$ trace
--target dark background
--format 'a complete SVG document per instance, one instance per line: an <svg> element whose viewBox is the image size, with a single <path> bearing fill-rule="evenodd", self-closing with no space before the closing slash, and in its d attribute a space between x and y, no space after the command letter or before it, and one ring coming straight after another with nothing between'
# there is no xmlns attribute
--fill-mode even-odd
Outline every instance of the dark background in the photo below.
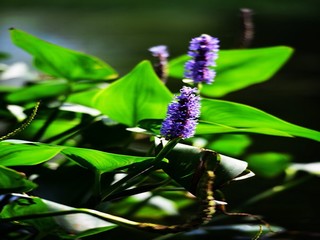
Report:
<svg viewBox="0 0 320 240"><path fill-rule="evenodd" d="M3 63L22 61L31 65L31 57L13 45L9 37L8 28L13 27L21 29L50 42L100 57L124 75L143 59L153 60L147 49L153 45L163 44L168 45L172 58L186 53L190 39L205 32L220 39L222 49L233 49L238 47L240 28L240 8L251 8L254 13L255 36L250 48L281 45L292 46L295 50L294 55L282 69L269 81L226 95L222 99L244 103L258 108L292 123L320 131L319 119L320 61L319 41L320 29L320 0L293 1L289 0L258 0L238 1L206 0L188 1L184 0L168 1L155 1L147 0L141 1L119 0L110 1L94 0L87 1L71 0L27 0L0 0L0 52L6 52L12 56ZM309 184L288 194L286 199L279 197L263 205L261 211L268 213L270 204L273 204L273 211L278 211L278 222L289 222L293 228L309 228L315 230L320 224L318 218L319 210L318 201L315 197L320 187ZM319 162L319 143L308 139L275 137L261 135L252 135L255 141L251 149L256 152L269 151L287 152L293 155L293 162ZM308 196L301 200L295 200L298 194ZM290 210L297 208L296 214Z"/></svg>

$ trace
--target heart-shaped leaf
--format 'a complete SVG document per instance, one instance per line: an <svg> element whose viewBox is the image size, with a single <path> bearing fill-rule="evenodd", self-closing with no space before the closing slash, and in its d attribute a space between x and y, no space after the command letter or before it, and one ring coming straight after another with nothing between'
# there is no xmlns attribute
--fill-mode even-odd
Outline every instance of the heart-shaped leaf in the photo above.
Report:
<svg viewBox="0 0 320 240"><path fill-rule="evenodd" d="M143 61L132 70L132 71L122 78L114 82L96 94L93 104L93 106L112 119L120 123L130 126L135 126L140 120L148 118L164 118L167 110L167 105L172 99L172 94L164 85L157 76L153 69L152 64L148 61Z"/></svg>

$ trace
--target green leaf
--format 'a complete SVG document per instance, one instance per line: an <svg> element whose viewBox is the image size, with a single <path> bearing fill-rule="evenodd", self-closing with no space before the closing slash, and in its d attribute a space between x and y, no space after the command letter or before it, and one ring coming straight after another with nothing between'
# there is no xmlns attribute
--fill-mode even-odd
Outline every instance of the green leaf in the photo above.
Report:
<svg viewBox="0 0 320 240"><path fill-rule="evenodd" d="M11 93L6 96L6 100L10 102L15 104L20 103L34 101L43 100L41 99L48 98L57 97L59 96L67 93L69 89L67 81L61 79L61 80L41 82L35 85L30 86L22 88Z"/></svg>
<svg viewBox="0 0 320 240"><path fill-rule="evenodd" d="M27 179L25 175L12 169L10 169L0 165L0 194L8 193L13 192L27 192L37 187L37 185L31 181Z"/></svg>
<svg viewBox="0 0 320 240"><path fill-rule="evenodd" d="M167 110L167 105L172 99L172 95L168 89L164 85L157 76L153 69L152 64L148 61L143 61L135 67L132 71L122 78L114 82L98 93L94 100L94 107L117 122L130 126L136 126L139 120L150 118L164 118Z"/></svg>
<svg viewBox="0 0 320 240"><path fill-rule="evenodd" d="M229 155L230 156L238 156L244 153L247 148L248 147L249 147L251 143L251 139L246 135L242 134L225 134L216 139L207 146L207 148L211 149L218 152Z"/></svg>
<svg viewBox="0 0 320 240"><path fill-rule="evenodd" d="M94 97L102 90L98 88L94 88L86 91L74 93L68 96L67 102L79 104L89 107L94 107L93 103Z"/></svg>
<svg viewBox="0 0 320 240"><path fill-rule="evenodd" d="M249 155L246 159L249 165L249 168L255 172L256 174L264 177L271 178L276 176L284 172L284 170L288 167L291 160L292 159L290 155L282 153L272 152L266 152L264 153L258 153Z"/></svg>
<svg viewBox="0 0 320 240"><path fill-rule="evenodd" d="M4 141L0 143L0 165L7 166L23 166L34 165L42 163L51 159L59 153L63 147L39 146L32 145L28 144L14 144Z"/></svg>
<svg viewBox="0 0 320 240"><path fill-rule="evenodd" d="M91 149L72 147L53 145L32 142L11 140L0 142L0 164L6 166L23 166L40 164L51 159L58 154L63 154L69 159L77 163L83 167L95 170L98 170L103 173L133 164L152 159L149 157L139 157L109 153Z"/></svg>
<svg viewBox="0 0 320 240"><path fill-rule="evenodd" d="M80 124L80 118L68 119L59 118L61 119L57 119L52 123L50 125L46 130L42 138L47 139L62 133L74 127L79 124ZM33 120L31 124L22 132L22 136L26 136L26 137L30 136L34 136L45 123L46 119L42 119L38 118L40 119Z"/></svg>
<svg viewBox="0 0 320 240"><path fill-rule="evenodd" d="M69 80L80 80L84 79L93 80L107 80L117 78L117 72L106 63L99 59L93 56L71 50L45 41L23 31L16 29L10 29L12 41L17 46L21 48L33 56L35 65L37 68L48 74L56 77L65 78Z"/></svg>
<svg viewBox="0 0 320 240"><path fill-rule="evenodd" d="M63 149L61 153L70 159L76 162L82 166L91 169L96 169L102 172L108 172L116 169L122 167L150 159L150 157L139 157L109 153L96 150L90 149L71 147L68 147Z"/></svg>
<svg viewBox="0 0 320 240"><path fill-rule="evenodd" d="M17 198L12 202L6 205L1 213L1 218L8 218L18 216L29 215L43 212L47 212L48 208L47 208L46 204L44 204L40 198L34 197L30 197L26 195L20 194L14 194ZM34 219L30 218L32 219L24 220L23 222L31 225L41 232L47 234L55 228L54 219L52 218L42 218Z"/></svg>
<svg viewBox="0 0 320 240"><path fill-rule="evenodd" d="M202 99L201 104L201 120L204 121L208 126L212 123L214 127L219 124L237 129L240 132L248 132L266 134L288 136L294 136L308 138L316 141L320 141L320 132L289 123L258 109L242 104L219 100ZM210 134L210 128L205 133Z"/></svg>
<svg viewBox="0 0 320 240"><path fill-rule="evenodd" d="M293 49L285 46L274 46L276 47L271 47L252 49L230 50L223 50L219 51L219 56L217 60L217 66L215 69L217 73L214 83L211 85L203 85L201 92L204 95L210 97L221 97L231 92L239 90L254 84L263 82L271 78L283 65L293 53ZM185 62L191 57L184 55L170 61L169 66L169 75L173 77L183 78L184 66Z"/></svg>

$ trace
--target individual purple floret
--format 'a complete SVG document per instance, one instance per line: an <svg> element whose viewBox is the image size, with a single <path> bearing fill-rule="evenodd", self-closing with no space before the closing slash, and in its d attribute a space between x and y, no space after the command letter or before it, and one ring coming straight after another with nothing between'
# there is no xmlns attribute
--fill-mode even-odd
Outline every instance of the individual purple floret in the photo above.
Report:
<svg viewBox="0 0 320 240"><path fill-rule="evenodd" d="M197 123L200 113L200 98L198 95L198 89L184 86L180 91L180 95L175 97L168 107L167 116L163 122L160 132L167 140L178 138L186 139L192 137L194 134Z"/></svg>
<svg viewBox="0 0 320 240"><path fill-rule="evenodd" d="M154 57L158 58L159 62L155 64L155 70L160 79L164 82L166 82L167 76L167 67L168 63L167 58L169 57L169 53L167 47L168 46L162 45L157 45L159 46L155 46L148 49L152 54Z"/></svg>
<svg viewBox="0 0 320 240"><path fill-rule="evenodd" d="M216 65L215 61L218 57L217 53L219 49L219 40L206 34L203 34L199 37L193 38L190 42L189 50L187 54L193 58L185 63L185 78L190 79L194 81L194 83L203 83L210 84L213 82L215 75L215 71L211 68Z"/></svg>

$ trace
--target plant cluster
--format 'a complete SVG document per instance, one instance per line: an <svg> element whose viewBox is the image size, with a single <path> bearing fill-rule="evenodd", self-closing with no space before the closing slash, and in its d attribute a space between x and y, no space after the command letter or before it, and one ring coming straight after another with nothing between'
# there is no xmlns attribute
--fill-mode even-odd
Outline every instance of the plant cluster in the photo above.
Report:
<svg viewBox="0 0 320 240"><path fill-rule="evenodd" d="M110 236L119 229L124 233L131 234L136 231L143 233L147 240L170 232L166 239L178 239L197 233L191 230L199 227L207 230L211 234L217 230L213 227L231 213L226 212L227 199L222 194L223 187L251 177L256 173L262 176L272 177L290 171L289 184L293 184L297 170L307 171L310 175L319 173L308 168L306 164L292 164L289 158L277 153L254 156L243 161L237 159L251 143L250 134L263 134L278 137L300 137L320 141L320 132L287 122L256 108L242 104L218 99L227 94L270 79L292 55L292 48L285 46L235 50L219 50L218 39L205 34L191 40L188 54L170 59L167 46L155 46L148 49L158 62L153 65L150 60L143 60L124 76L119 76L116 70L101 59L47 42L19 29L10 29L12 42L33 57L36 71L23 72L24 83L17 87L6 86L14 66L3 66L0 73L1 84L0 113L1 118L0 159L0 231L1 239L77 239L98 236ZM243 229L236 233L252 236L270 231L264 226L249 230ZM169 81L175 81L181 88L180 93L175 93L165 85ZM263 220L250 214L234 213L255 219L254 226L263 225ZM252 202L262 198L256 195L247 201ZM225 224L226 229L234 231L233 225ZM245 219L234 219L246 224ZM274 225L274 231L283 229Z"/></svg>

